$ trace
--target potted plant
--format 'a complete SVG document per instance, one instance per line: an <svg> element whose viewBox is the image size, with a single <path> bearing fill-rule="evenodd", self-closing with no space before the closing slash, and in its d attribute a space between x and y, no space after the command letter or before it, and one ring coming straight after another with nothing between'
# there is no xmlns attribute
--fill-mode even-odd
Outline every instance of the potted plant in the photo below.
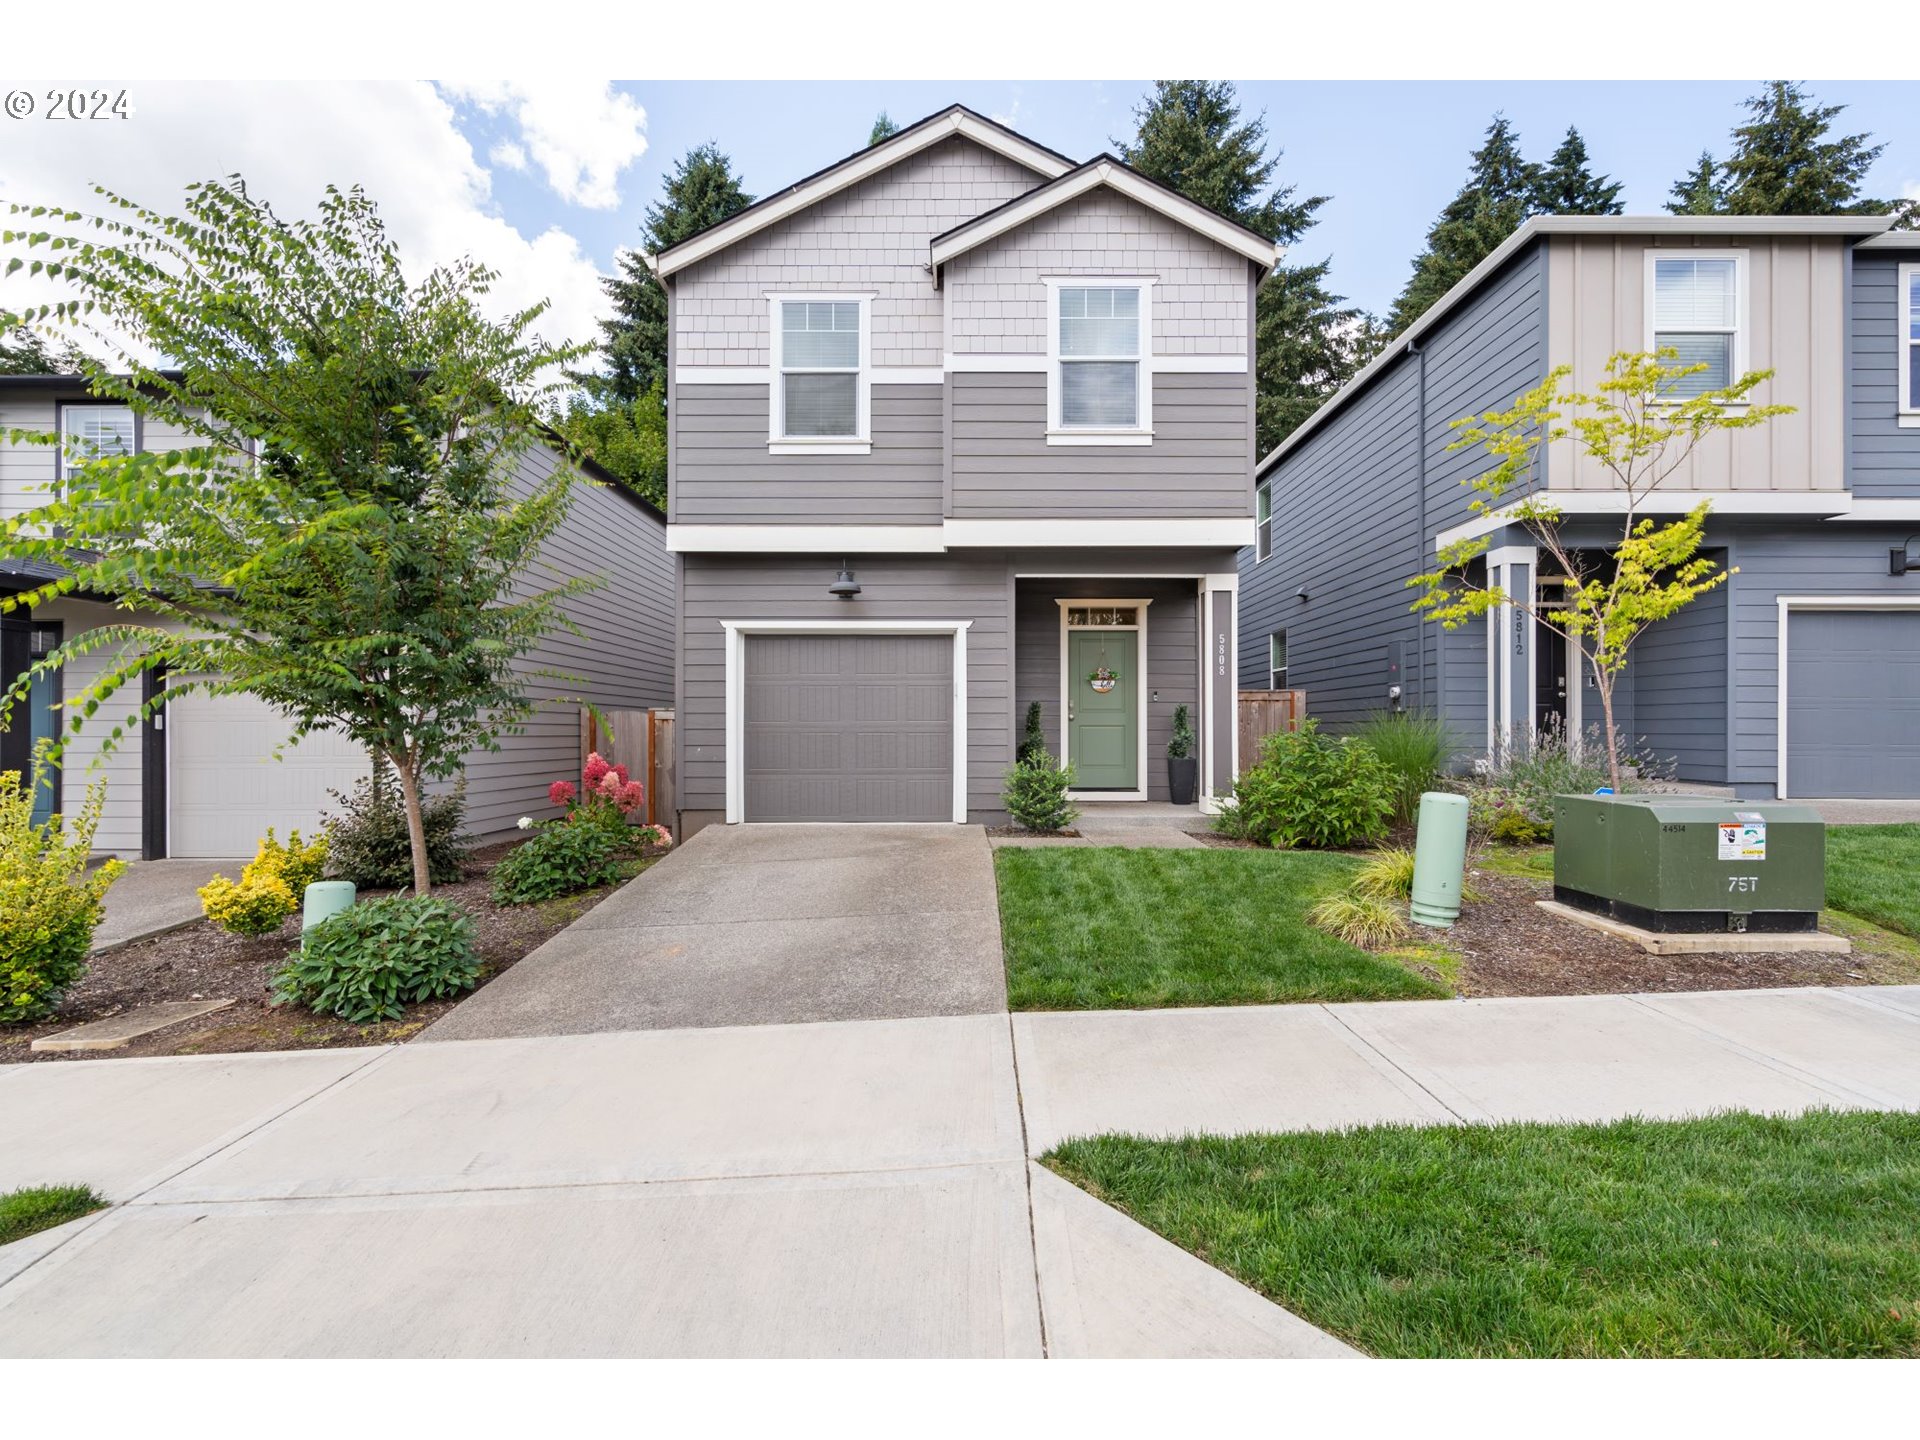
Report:
<svg viewBox="0 0 1920 1440"><path fill-rule="evenodd" d="M1195 736L1190 723L1188 705L1182 704L1176 706L1173 716L1171 733L1167 747L1168 782L1171 802L1177 805L1191 805L1196 798L1198 761L1194 754Z"/></svg>

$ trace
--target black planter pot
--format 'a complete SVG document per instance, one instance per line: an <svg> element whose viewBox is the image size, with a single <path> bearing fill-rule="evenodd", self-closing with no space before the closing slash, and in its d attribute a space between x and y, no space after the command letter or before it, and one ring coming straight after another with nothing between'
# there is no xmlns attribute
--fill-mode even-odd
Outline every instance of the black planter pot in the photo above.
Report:
<svg viewBox="0 0 1920 1440"><path fill-rule="evenodd" d="M1198 760L1194 757L1178 758L1168 757L1167 762L1169 787L1171 803L1184 806L1194 803L1197 791Z"/></svg>

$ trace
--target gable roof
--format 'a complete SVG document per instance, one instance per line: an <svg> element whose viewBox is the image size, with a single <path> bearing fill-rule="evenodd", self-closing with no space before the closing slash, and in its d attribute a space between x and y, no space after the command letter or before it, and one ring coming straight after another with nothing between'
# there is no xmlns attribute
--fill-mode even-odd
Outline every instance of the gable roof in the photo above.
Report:
<svg viewBox="0 0 1920 1440"><path fill-rule="evenodd" d="M1114 190L1266 268L1274 267L1284 253L1283 246L1145 176L1110 154L1102 154L1042 185L933 238L929 246L936 287L939 282L941 265L1099 187Z"/></svg>
<svg viewBox="0 0 1920 1440"><path fill-rule="evenodd" d="M1051 180L1073 169L1073 161L957 103L908 126L878 144L863 149L763 199L687 239L643 258L657 277L668 276L955 135L962 136Z"/></svg>
<svg viewBox="0 0 1920 1440"><path fill-rule="evenodd" d="M1705 237L1751 235L1805 235L1857 239L1882 236L1895 221L1890 216L1663 216L1535 216L1526 221L1265 456L1256 464L1256 479L1261 479L1290 452L1303 443L1345 405L1364 391L1379 374L1426 335L1521 250L1547 235L1696 235Z"/></svg>

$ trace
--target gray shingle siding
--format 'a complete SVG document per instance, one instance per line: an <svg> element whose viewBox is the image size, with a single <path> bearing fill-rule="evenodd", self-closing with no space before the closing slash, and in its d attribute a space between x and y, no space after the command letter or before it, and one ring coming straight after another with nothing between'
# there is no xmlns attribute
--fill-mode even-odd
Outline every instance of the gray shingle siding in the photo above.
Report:
<svg viewBox="0 0 1920 1440"><path fill-rule="evenodd" d="M1898 269L1902 263L1920 263L1920 239L1911 251L1879 249L1853 251L1850 302L1852 329L1848 344L1849 382L1849 467L1852 492L1863 498L1900 498L1920 496L1920 429L1900 427L1898 413L1900 359Z"/></svg>

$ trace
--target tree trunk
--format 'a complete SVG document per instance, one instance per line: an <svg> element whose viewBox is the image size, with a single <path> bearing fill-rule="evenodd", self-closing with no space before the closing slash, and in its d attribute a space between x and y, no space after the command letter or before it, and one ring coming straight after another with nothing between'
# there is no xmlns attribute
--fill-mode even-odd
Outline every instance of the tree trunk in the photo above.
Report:
<svg viewBox="0 0 1920 1440"><path fill-rule="evenodd" d="M1615 795L1622 793L1616 728L1614 721L1612 677L1601 673L1596 666L1596 687L1599 691L1603 709L1609 783Z"/></svg>
<svg viewBox="0 0 1920 1440"><path fill-rule="evenodd" d="M413 887L415 895L426 896L431 888L430 870L424 824L420 779L410 756L390 756L399 775L407 820L413 868Z"/></svg>

